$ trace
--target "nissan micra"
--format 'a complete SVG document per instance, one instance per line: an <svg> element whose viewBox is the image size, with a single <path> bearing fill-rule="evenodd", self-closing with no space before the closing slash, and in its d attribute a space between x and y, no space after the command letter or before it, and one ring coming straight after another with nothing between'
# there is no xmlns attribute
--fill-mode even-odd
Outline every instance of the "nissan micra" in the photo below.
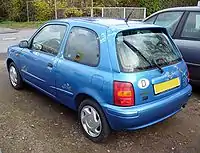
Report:
<svg viewBox="0 0 200 153"><path fill-rule="evenodd" d="M78 119L84 134L91 140L95 142L103 141L110 134L111 130L134 130L146 127L159 122L175 114L184 108L191 94L192 89L188 82L189 82L187 67L177 47L172 40L165 28L154 25L150 25L132 21L126 22L124 20L91 18L70 18L50 21L41 26L29 40L22 41L17 45L8 48L7 66L11 85L17 90L22 89L24 83L29 84L61 103L78 112Z"/></svg>

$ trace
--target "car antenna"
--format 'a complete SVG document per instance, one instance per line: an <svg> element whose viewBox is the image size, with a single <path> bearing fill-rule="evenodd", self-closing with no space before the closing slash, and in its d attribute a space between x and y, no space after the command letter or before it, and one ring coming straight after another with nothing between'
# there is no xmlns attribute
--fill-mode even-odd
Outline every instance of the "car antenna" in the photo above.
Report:
<svg viewBox="0 0 200 153"><path fill-rule="evenodd" d="M125 22L128 26L127 22L128 24L129 19L133 13L134 12L134 8L129 14L127 17L126 19L125 17Z"/></svg>

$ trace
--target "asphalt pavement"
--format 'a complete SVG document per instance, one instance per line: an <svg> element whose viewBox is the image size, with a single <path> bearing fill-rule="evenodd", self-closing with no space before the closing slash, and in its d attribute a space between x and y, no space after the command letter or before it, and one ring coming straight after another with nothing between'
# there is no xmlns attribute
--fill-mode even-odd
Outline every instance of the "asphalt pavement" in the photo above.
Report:
<svg viewBox="0 0 200 153"><path fill-rule="evenodd" d="M0 28L0 53L5 53L7 51L7 47L11 45L20 44L18 43L22 40L26 40L29 39L32 34L37 30L35 29L28 29L18 30L6 28Z"/></svg>

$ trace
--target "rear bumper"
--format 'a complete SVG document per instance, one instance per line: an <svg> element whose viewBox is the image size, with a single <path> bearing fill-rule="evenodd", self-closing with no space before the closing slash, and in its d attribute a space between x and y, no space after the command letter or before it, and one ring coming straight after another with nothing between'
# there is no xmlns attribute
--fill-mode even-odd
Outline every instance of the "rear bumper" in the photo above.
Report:
<svg viewBox="0 0 200 153"><path fill-rule="evenodd" d="M181 110L182 106L186 105L187 102L192 93L192 89L190 85L189 85L180 91L172 95L156 101L151 102L151 103L130 107L120 107L111 105L107 105L103 106L103 109L106 115L108 121L112 129L117 130L134 130L146 127L159 122L175 114Z"/></svg>

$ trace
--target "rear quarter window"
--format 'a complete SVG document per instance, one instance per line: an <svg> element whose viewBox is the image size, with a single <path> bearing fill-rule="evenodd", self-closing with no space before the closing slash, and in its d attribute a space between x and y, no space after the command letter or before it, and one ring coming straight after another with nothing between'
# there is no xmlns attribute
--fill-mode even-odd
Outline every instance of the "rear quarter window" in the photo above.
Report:
<svg viewBox="0 0 200 153"><path fill-rule="evenodd" d="M99 62L100 54L100 49L98 35L92 30L82 27L73 27L70 32L67 43L66 48L64 55L65 58L72 61L82 64L90 66L97 66Z"/></svg>

